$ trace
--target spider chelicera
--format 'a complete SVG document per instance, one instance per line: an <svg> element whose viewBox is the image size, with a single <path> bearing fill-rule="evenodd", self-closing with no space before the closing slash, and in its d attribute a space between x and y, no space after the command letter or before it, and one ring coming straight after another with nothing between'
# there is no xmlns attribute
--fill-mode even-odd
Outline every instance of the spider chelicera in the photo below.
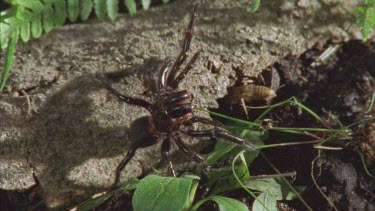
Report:
<svg viewBox="0 0 375 211"><path fill-rule="evenodd" d="M133 157L137 149L151 146L162 140L161 152L162 158L167 164L173 175L175 175L172 164L169 158L168 153L171 147L171 142L174 141L181 150L189 156L200 162L204 162L204 158L200 155L189 149L182 139L180 134L183 134L194 137L200 137L223 138L251 150L255 149L254 145L232 134L219 126L223 125L217 121L195 116L191 117L194 106L192 104L192 94L186 90L176 90L180 82L192 68L192 66L200 55L200 51L196 52L180 73L178 73L182 65L187 57L191 42L193 25L197 9L197 4L193 9L188 27L183 40L182 49L174 62L164 62L157 70L153 78L154 88L154 96L152 102L147 101L139 98L128 96L119 92L103 80L99 80L104 87L111 92L121 100L131 105L139 106L148 110L151 115L138 118L131 124L130 133L131 137L134 141L121 163L117 166L115 174L115 180L112 187L116 187L119 182L121 172ZM212 124L213 128L208 130L194 130L192 127L194 123Z"/></svg>

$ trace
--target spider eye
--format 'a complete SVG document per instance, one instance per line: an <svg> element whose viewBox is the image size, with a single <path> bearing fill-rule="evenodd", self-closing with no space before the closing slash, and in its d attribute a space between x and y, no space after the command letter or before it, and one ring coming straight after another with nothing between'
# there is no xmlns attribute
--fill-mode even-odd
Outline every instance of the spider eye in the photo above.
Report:
<svg viewBox="0 0 375 211"><path fill-rule="evenodd" d="M191 104L189 103L187 104L177 105L168 109L168 115L172 118L180 118L187 114L192 112L193 109Z"/></svg>

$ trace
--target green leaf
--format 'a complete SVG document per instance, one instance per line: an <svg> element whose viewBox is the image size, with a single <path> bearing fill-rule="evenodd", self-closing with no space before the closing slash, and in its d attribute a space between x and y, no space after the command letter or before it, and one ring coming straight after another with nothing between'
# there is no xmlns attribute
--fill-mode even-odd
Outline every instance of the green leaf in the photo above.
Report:
<svg viewBox="0 0 375 211"><path fill-rule="evenodd" d="M53 9L50 4L49 6L45 8L42 12L43 26L43 30L47 33L52 30L54 24L53 21Z"/></svg>
<svg viewBox="0 0 375 211"><path fill-rule="evenodd" d="M116 195L118 195L125 191L126 190L131 190L135 188L138 185L139 181L139 180L135 178L131 178L129 181L123 184L117 189L96 197L91 198L86 201L78 206L77 209L79 211L86 211L94 209L103 203L110 198Z"/></svg>
<svg viewBox="0 0 375 211"><path fill-rule="evenodd" d="M209 154L207 157L207 162L208 164L212 164L216 162L224 157L226 157L230 151L236 147L236 144L227 142L222 140L218 140L217 144L215 146L215 150L210 153Z"/></svg>
<svg viewBox="0 0 375 211"><path fill-rule="evenodd" d="M107 0L107 8L108 16L111 20L115 20L118 14L118 4L119 4L118 0Z"/></svg>
<svg viewBox="0 0 375 211"><path fill-rule="evenodd" d="M125 5L129 11L130 14L132 15L136 14L136 4L135 0L123 0L125 1Z"/></svg>
<svg viewBox="0 0 375 211"><path fill-rule="evenodd" d="M34 38L37 38L41 36L42 32L42 28L41 17L40 13L36 13L38 14L33 14L33 16L31 20L31 33Z"/></svg>
<svg viewBox="0 0 375 211"><path fill-rule="evenodd" d="M260 0L252 0L250 4L247 8L247 10L246 8L247 12L252 13L256 12L258 9L260 5Z"/></svg>
<svg viewBox="0 0 375 211"><path fill-rule="evenodd" d="M68 12L68 17L71 22L75 22L78 17L79 13L79 0L67 0Z"/></svg>
<svg viewBox="0 0 375 211"><path fill-rule="evenodd" d="M93 4L92 0L80 0L80 16L81 20L87 20L92 10Z"/></svg>
<svg viewBox="0 0 375 211"><path fill-rule="evenodd" d="M277 200L272 194L266 193L261 193L256 199L253 204L253 206L252 210L255 211L267 211L265 210L272 211L277 211Z"/></svg>
<svg viewBox="0 0 375 211"><path fill-rule="evenodd" d="M60 26L63 25L67 16L66 9L66 5L65 1L56 1L52 4L54 12L53 13L54 15L52 16L53 20L53 22L56 26Z"/></svg>
<svg viewBox="0 0 375 211"><path fill-rule="evenodd" d="M27 42L29 40L30 36L30 24L29 20L23 20L25 21L21 21L20 28L20 36L23 41L23 42Z"/></svg>
<svg viewBox="0 0 375 211"><path fill-rule="evenodd" d="M255 190L272 195L276 200L292 200L296 198L298 196L291 190L290 190L288 185L284 183L284 181L280 179L270 178L264 178L266 179L262 179L252 180L244 182L247 187L253 190ZM295 187L294 187L299 194L302 193L305 189L306 188L301 186L297 186Z"/></svg>
<svg viewBox="0 0 375 211"><path fill-rule="evenodd" d="M12 5L16 5L23 6L23 7L31 9L34 12L40 12L43 8L44 6L41 1L35 0L13 0L15 1L11 2Z"/></svg>
<svg viewBox="0 0 375 211"><path fill-rule="evenodd" d="M104 18L106 14L106 1L104 0L94 0L94 7L95 13L97 16L99 20L105 19Z"/></svg>
<svg viewBox="0 0 375 211"><path fill-rule="evenodd" d="M222 211L248 211L249 209L246 205L241 202L237 200L225 197L219 196L211 196L206 198L206 200L210 200L215 202L219 207L219 210Z"/></svg>
<svg viewBox="0 0 375 211"><path fill-rule="evenodd" d="M207 156L207 163L212 164L219 160L227 159L233 157L239 153L243 148L235 144L224 139L219 139L215 147L215 150ZM266 138L266 134L258 131L252 131L242 128L247 128L241 123L233 123L235 124L225 125L233 129L229 130L235 135L249 141L258 146L264 145L262 141ZM245 156L247 163L249 164L259 155L259 149L254 151L246 151Z"/></svg>
<svg viewBox="0 0 375 211"><path fill-rule="evenodd" d="M211 170L209 179L207 183L209 187L214 187L210 190L212 194L217 194L225 192L236 189L241 187L236 178L231 167L224 167L220 168L214 169ZM243 162L240 162L234 169L236 174L239 178L241 181L245 181L249 178L250 174L249 173L247 164Z"/></svg>
<svg viewBox="0 0 375 211"><path fill-rule="evenodd" d="M142 6L144 10L148 10L151 3L151 0L143 0L141 1L142 5Z"/></svg>
<svg viewBox="0 0 375 211"><path fill-rule="evenodd" d="M163 177L151 175L152 176L148 176L141 180L135 192L132 200L133 206L135 211L141 210L151 210L155 211L160 210L181 210L186 209L192 205L188 205L189 199L190 190L192 186L193 179L189 178L175 178Z"/></svg>

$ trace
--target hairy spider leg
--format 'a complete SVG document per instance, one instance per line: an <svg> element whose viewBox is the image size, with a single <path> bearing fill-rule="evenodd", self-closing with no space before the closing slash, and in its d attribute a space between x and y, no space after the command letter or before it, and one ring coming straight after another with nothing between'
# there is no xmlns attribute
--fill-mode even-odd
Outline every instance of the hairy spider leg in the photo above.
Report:
<svg viewBox="0 0 375 211"><path fill-rule="evenodd" d="M222 128L214 127L213 129L207 130L193 130L189 128L181 128L180 131L184 133L193 137L202 137L219 138L223 138L231 142L235 143L248 149L249 150L253 151L257 148L251 143L230 133L230 132L223 129Z"/></svg>
<svg viewBox="0 0 375 211"><path fill-rule="evenodd" d="M116 90L110 85L106 82L102 80L99 81L105 86L105 88L111 92L117 97L121 100L129 104L137 106L140 106L149 110L149 109L152 104L147 101L139 98L133 97L128 96L123 94Z"/></svg>
<svg viewBox="0 0 375 211"><path fill-rule="evenodd" d="M177 88L181 80L183 80L187 74L192 68L192 66L199 57L201 52L202 51L197 51L188 63L180 74L169 84L173 89Z"/></svg>
<svg viewBox="0 0 375 211"><path fill-rule="evenodd" d="M180 53L176 59L174 63L168 76L167 83L167 85L171 84L175 77L182 64L186 59L188 55L188 51L190 47L192 36L192 31L194 20L196 16L197 4L196 4L193 9L192 12L189 25L185 34L185 36L183 42L182 49Z"/></svg>
<svg viewBox="0 0 375 211"><path fill-rule="evenodd" d="M117 167L115 173L115 178L114 182L111 187L111 189L115 189L117 186L120 180L120 176L122 171L129 162L134 156L136 151L139 148L135 145L133 145L128 151L126 156L125 156L121 162Z"/></svg>
<svg viewBox="0 0 375 211"><path fill-rule="evenodd" d="M161 94L165 92L167 89L167 76L171 66L173 65L173 62L167 60L169 60L167 57L163 62L163 63L159 65L155 72L154 78L153 79L155 86L156 90L154 91L158 94Z"/></svg>
<svg viewBox="0 0 375 211"><path fill-rule="evenodd" d="M171 148L171 143L169 135L168 136L164 138L161 148L161 153L163 161L167 163L168 167L168 171L174 176L172 177L176 177L176 175L175 170L174 170L172 161L170 159L169 152Z"/></svg>
<svg viewBox="0 0 375 211"><path fill-rule="evenodd" d="M178 133L176 133L172 135L173 140L175 141L177 145L185 154L194 159L198 162L201 163L205 161L205 160L201 155L190 149L182 139Z"/></svg>
<svg viewBox="0 0 375 211"><path fill-rule="evenodd" d="M183 122L183 125L186 126L190 126L194 123L202 123L211 125L216 126L222 126L224 125L220 122L206 118L197 116L195 116Z"/></svg>

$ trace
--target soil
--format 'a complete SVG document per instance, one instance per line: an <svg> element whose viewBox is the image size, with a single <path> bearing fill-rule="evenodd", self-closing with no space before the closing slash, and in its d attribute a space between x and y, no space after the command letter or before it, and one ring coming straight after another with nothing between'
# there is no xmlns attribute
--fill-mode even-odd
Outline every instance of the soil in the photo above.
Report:
<svg viewBox="0 0 375 211"><path fill-rule="evenodd" d="M326 121L326 125L320 124L308 113L288 104L277 108L268 118L272 119L274 126L285 127L327 127L338 128L339 126L331 117L336 116L344 126L371 117L375 114L374 108L367 112L375 87L375 42L364 43L358 40L352 40L345 43L327 43L323 45L318 45L299 56L288 56L263 72L264 77L276 70L280 77L280 84L284 86L277 91L277 97L273 99L271 103L276 103L287 99L293 96L300 102L315 112ZM267 149L262 151L281 172L297 171L297 177L294 184L308 187L302 196L314 210L327 210L332 208L315 186L312 179L311 165L314 158L318 157L318 161L314 163L314 177L321 190L334 204L338 210L375 210L375 180L366 173L359 154L356 149L360 149L366 159L369 172L374 175L375 171L374 158L375 143L374 135L374 120L351 128L351 136L343 140L333 140L327 143L326 146L342 147L341 151L321 150L317 151L310 145ZM311 140L310 137L271 131L267 144L291 142L301 142ZM245 113L241 105L230 106L226 103L231 95L219 100L220 108L215 111L232 116L244 117ZM331 56L323 63L314 67L314 63L318 58L328 47L335 45L342 45L339 51ZM273 172L262 159L258 158L251 166L253 174L269 174ZM254 119L261 111L250 110L248 115ZM288 207L303 210L303 206L297 203ZM251 101L250 106L264 105L264 102L257 102ZM273 85L268 81L268 86Z"/></svg>
<svg viewBox="0 0 375 211"><path fill-rule="evenodd" d="M178 54L182 37L193 1L181 1L137 13L135 16L123 15L114 22L96 22L74 24L55 29L40 39L17 45L12 70L4 92L0 96L0 176L0 202L2 210L37 206L37 210L75 204L98 192L107 190L112 181L114 171L129 146L129 126L135 119L148 114L143 110L122 104L91 80L98 73L120 73L121 81L111 81L117 89L136 96L141 95L145 89L143 73L151 71L167 56L174 58ZM262 12L250 15L245 10L247 4L242 1L202 1L195 29L191 52L203 50L203 54L192 72L181 85L181 89L188 89L195 97L195 106L216 108L220 104L220 111L233 116L237 115L219 99L227 93L226 88L235 75L231 66L246 66L245 74L254 75L264 69L272 70L270 82L265 75L265 84L278 91L272 103L294 96L324 117L328 116L321 109L339 114L343 124L349 124L357 119L366 118L363 113L371 95L373 71L368 71L371 76L356 62L368 57L368 64L373 60L373 48L359 43L355 47L363 52L354 54L355 58L340 58L347 54L332 55L325 65L309 69L309 63L325 50L325 45L318 45L301 56L299 55L318 41L333 37L337 40L346 40L357 35L359 30L353 24L353 17L342 8L354 8L360 1L344 1L340 4L329 1L262 1ZM282 148L266 151L282 171L288 167L299 172L298 184L311 184L308 165L316 155L311 146ZM139 152L122 176L123 180L146 173L159 159L160 145ZM280 126L318 126L314 119L294 107L274 111L272 124ZM341 74L342 79L350 78L353 82L348 87L341 85L348 93L340 93L341 97L320 99L322 90L340 91L331 85L327 71L339 66L347 71ZM364 150L364 154L371 154L373 147L373 125L367 124L352 129L361 139L347 141ZM357 164L348 163L360 174L363 170L356 153L350 145L345 151ZM283 137L278 134L269 134L280 142L302 140L307 137ZM337 65L339 60L353 60L345 68ZM346 74L353 63L362 68ZM370 188L366 188L363 195L373 194ZM305 199L314 199L320 195L315 193ZM329 158L323 151L320 160ZM265 105L261 102L251 102L251 105ZM185 160L180 166L189 166L184 155ZM328 160L324 165L337 162ZM175 152L177 160L181 160ZM46 204L41 203L40 197ZM242 115L240 108L238 114Z"/></svg>
<svg viewBox="0 0 375 211"><path fill-rule="evenodd" d="M327 125L322 125L306 112L290 105L279 107L268 116L276 127L327 127L338 128L337 122L331 119L332 115L337 116L343 125L348 125L354 122L365 119L375 114L374 108L366 114L375 86L375 42L364 43L358 40L351 40L344 43L332 43L318 44L297 57L290 55L272 65L263 71L264 86L273 87L283 85L277 91L277 97L267 103L277 103L293 96L324 119ZM325 146L342 147L340 151L320 150L313 149L311 145L275 148L263 150L264 155L282 172L297 171L297 176L294 185L302 185L308 187L302 196L313 210L325 210L333 209L325 197L329 199L338 210L375 210L375 180L366 173L360 157L356 149L360 149L367 160L367 166L370 173L375 174L375 169L373 153L375 146L373 131L374 120L351 128L352 135L344 140L334 140ZM36 186L25 192L2 192L0 199L9 203L0 203L7 207L28 207L38 201L39 197L35 193ZM228 95L222 99L218 99L220 107L214 110L224 114L241 118L246 117L241 105L228 105ZM276 132L270 132L267 143L282 143L290 141L308 141L312 137ZM102 210L127 208L132 207L129 203L131 195L126 193L121 196L99 207ZM266 162L260 156L251 164L251 171L254 175L261 174L272 174L272 169L268 167ZM340 49L319 65L314 66L318 58L328 47L335 45L341 45ZM279 202L279 209L290 210L302 210L306 208L298 201ZM264 105L265 101L252 101L246 103L252 105ZM248 115L254 119L259 111L250 110ZM230 195L240 198L244 195L238 191ZM320 188L320 192L313 183L312 174ZM38 209L47 209L42 204ZM310 172L313 164L314 172ZM279 78L272 81L272 77ZM312 163L317 156L317 161ZM279 81L274 85L273 81ZM233 86L239 86L238 82Z"/></svg>

